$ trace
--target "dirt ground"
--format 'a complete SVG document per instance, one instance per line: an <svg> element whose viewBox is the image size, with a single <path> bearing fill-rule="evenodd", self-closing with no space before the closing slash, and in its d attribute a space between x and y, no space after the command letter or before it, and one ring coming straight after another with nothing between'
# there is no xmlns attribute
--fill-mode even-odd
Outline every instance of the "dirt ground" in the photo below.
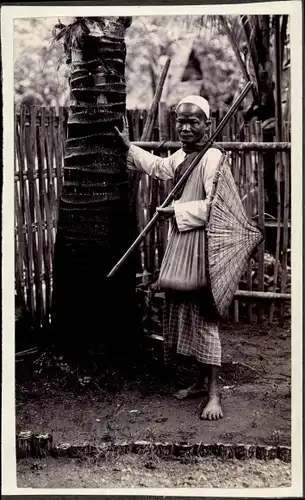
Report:
<svg viewBox="0 0 305 500"><path fill-rule="evenodd" d="M216 459L196 459L189 463L182 463L178 460L174 461L159 460L155 457L140 457L136 455L127 455L114 458L110 458L100 463L92 462L88 460L82 463L72 460L54 459L50 458L37 461L26 459L19 461L17 465L18 473L18 488L25 488L164 488L250 488L287 487L291 486L291 465L275 460L268 462L253 461L243 462L232 460L224 462Z"/></svg>
<svg viewBox="0 0 305 500"><path fill-rule="evenodd" d="M283 328L266 326L224 326L220 329L223 348L223 367L221 377L224 418L217 422L200 421L199 417L200 407L205 403L200 398L181 402L172 397L173 391L182 387L192 380L194 373L189 367L178 366L172 375L164 373L160 362L155 360L151 365L140 370L130 370L128 374L113 373L109 378L92 380L87 384L73 384L65 374L44 373L28 376L19 367L17 372L16 403L17 431L31 430L35 432L51 433L56 444L62 442L76 443L87 441L94 443L113 440L139 440L203 442L208 443L218 442L290 445L290 413L291 409L290 364L290 324Z"/></svg>

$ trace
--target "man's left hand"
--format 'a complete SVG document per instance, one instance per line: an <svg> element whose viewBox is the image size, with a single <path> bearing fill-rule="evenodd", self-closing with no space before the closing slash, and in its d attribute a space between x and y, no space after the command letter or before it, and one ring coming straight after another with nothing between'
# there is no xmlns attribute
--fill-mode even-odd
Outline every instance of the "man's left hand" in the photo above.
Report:
<svg viewBox="0 0 305 500"><path fill-rule="evenodd" d="M172 206L167 206L169 207L160 208L162 207L157 207L157 212L159 212L162 217L165 218L169 218L173 216L174 214L174 207Z"/></svg>

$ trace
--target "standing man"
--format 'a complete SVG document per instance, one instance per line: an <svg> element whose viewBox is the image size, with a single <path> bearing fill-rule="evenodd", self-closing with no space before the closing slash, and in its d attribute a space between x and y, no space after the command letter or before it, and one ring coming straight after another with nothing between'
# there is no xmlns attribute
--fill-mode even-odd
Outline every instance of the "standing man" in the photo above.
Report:
<svg viewBox="0 0 305 500"><path fill-rule="evenodd" d="M186 389L176 392L175 397L181 400L200 394L208 393L208 401L201 413L200 419L215 420L223 417L220 399L219 382L219 374L221 363L221 347L217 322L213 316L211 298L207 291L207 286L191 291L166 291L163 326L164 336L165 359L174 354L184 355L196 359L198 366L198 377L196 383ZM176 126L182 148L167 158L160 158L130 143L122 132L116 130L124 145L128 151L127 162L129 168L139 170L155 178L166 180L173 179L175 185L187 167L195 153L201 150L207 138L210 122L210 110L208 102L200 96L192 95L181 100L177 107L177 117ZM163 217L172 218L172 223L178 232L185 233L192 231L200 231L203 239L208 207L210 199L214 176L222 157L221 151L213 147L208 150L190 175L183 189L171 206L157 209ZM198 198L198 192L206 194ZM169 244L172 235L170 231L169 238Z"/></svg>

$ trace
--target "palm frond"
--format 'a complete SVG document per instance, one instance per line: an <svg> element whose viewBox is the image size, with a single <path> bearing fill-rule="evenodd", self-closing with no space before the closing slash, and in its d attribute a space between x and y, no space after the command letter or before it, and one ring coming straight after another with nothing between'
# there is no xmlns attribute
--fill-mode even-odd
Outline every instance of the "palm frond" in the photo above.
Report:
<svg viewBox="0 0 305 500"><path fill-rule="evenodd" d="M287 34L288 20L288 15L284 15L282 16L281 31L280 37L281 39L281 57L282 65L284 65L284 52Z"/></svg>
<svg viewBox="0 0 305 500"><path fill-rule="evenodd" d="M255 42L258 34L256 26L252 26L251 33L250 31L249 43L249 47L251 52L254 51L252 52L256 51Z"/></svg>
<svg viewBox="0 0 305 500"><path fill-rule="evenodd" d="M247 27L249 24L251 29L251 22L250 18L246 15L241 15L240 17L242 25L243 25L244 29L247 29Z"/></svg>
<svg viewBox="0 0 305 500"><path fill-rule="evenodd" d="M254 32L254 28L252 24L250 19L245 15L240 17L243 25L249 51L249 54L251 57L252 66L254 70L254 72L256 83L257 92L259 92L259 60L255 45L253 42Z"/></svg>
<svg viewBox="0 0 305 500"><path fill-rule="evenodd" d="M198 39L201 34L203 28L210 32L209 33L210 37L213 37L215 34L219 29L219 21L218 16L212 15L203 15L205 16L200 16L200 28L198 37Z"/></svg>
<svg viewBox="0 0 305 500"><path fill-rule="evenodd" d="M220 15L218 17L221 24L230 42L238 63L242 72L244 78L246 82L250 81L251 80L250 73L246 66L241 54L240 48L228 24L228 21L226 17ZM252 88L252 93L254 101L257 101L257 97L256 90L255 88Z"/></svg>
<svg viewBox="0 0 305 500"><path fill-rule="evenodd" d="M54 42L56 42L63 38L68 30L69 28L68 26L60 25L55 25L52 31L53 39L54 37Z"/></svg>
<svg viewBox="0 0 305 500"><path fill-rule="evenodd" d="M238 45L239 44L240 44L242 40L241 40L243 35L244 38L244 28L241 22L241 17L243 16L237 16L236 20L235 18L234 24L232 24L230 28L231 30L232 36Z"/></svg>

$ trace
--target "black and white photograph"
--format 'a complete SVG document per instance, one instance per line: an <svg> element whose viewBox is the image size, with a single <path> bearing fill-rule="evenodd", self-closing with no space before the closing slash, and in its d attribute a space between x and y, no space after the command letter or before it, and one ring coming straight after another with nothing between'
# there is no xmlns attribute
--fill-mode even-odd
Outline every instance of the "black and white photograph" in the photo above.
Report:
<svg viewBox="0 0 305 500"><path fill-rule="evenodd" d="M192 6L145 7L33 6L7 6L2 9L1 37L3 76L4 167L2 260L3 278L3 379L2 454L6 458L3 494L102 492L145 494L156 490L177 495L290 497L302 495L302 388L301 219L302 140L301 1L271 3Z"/></svg>

